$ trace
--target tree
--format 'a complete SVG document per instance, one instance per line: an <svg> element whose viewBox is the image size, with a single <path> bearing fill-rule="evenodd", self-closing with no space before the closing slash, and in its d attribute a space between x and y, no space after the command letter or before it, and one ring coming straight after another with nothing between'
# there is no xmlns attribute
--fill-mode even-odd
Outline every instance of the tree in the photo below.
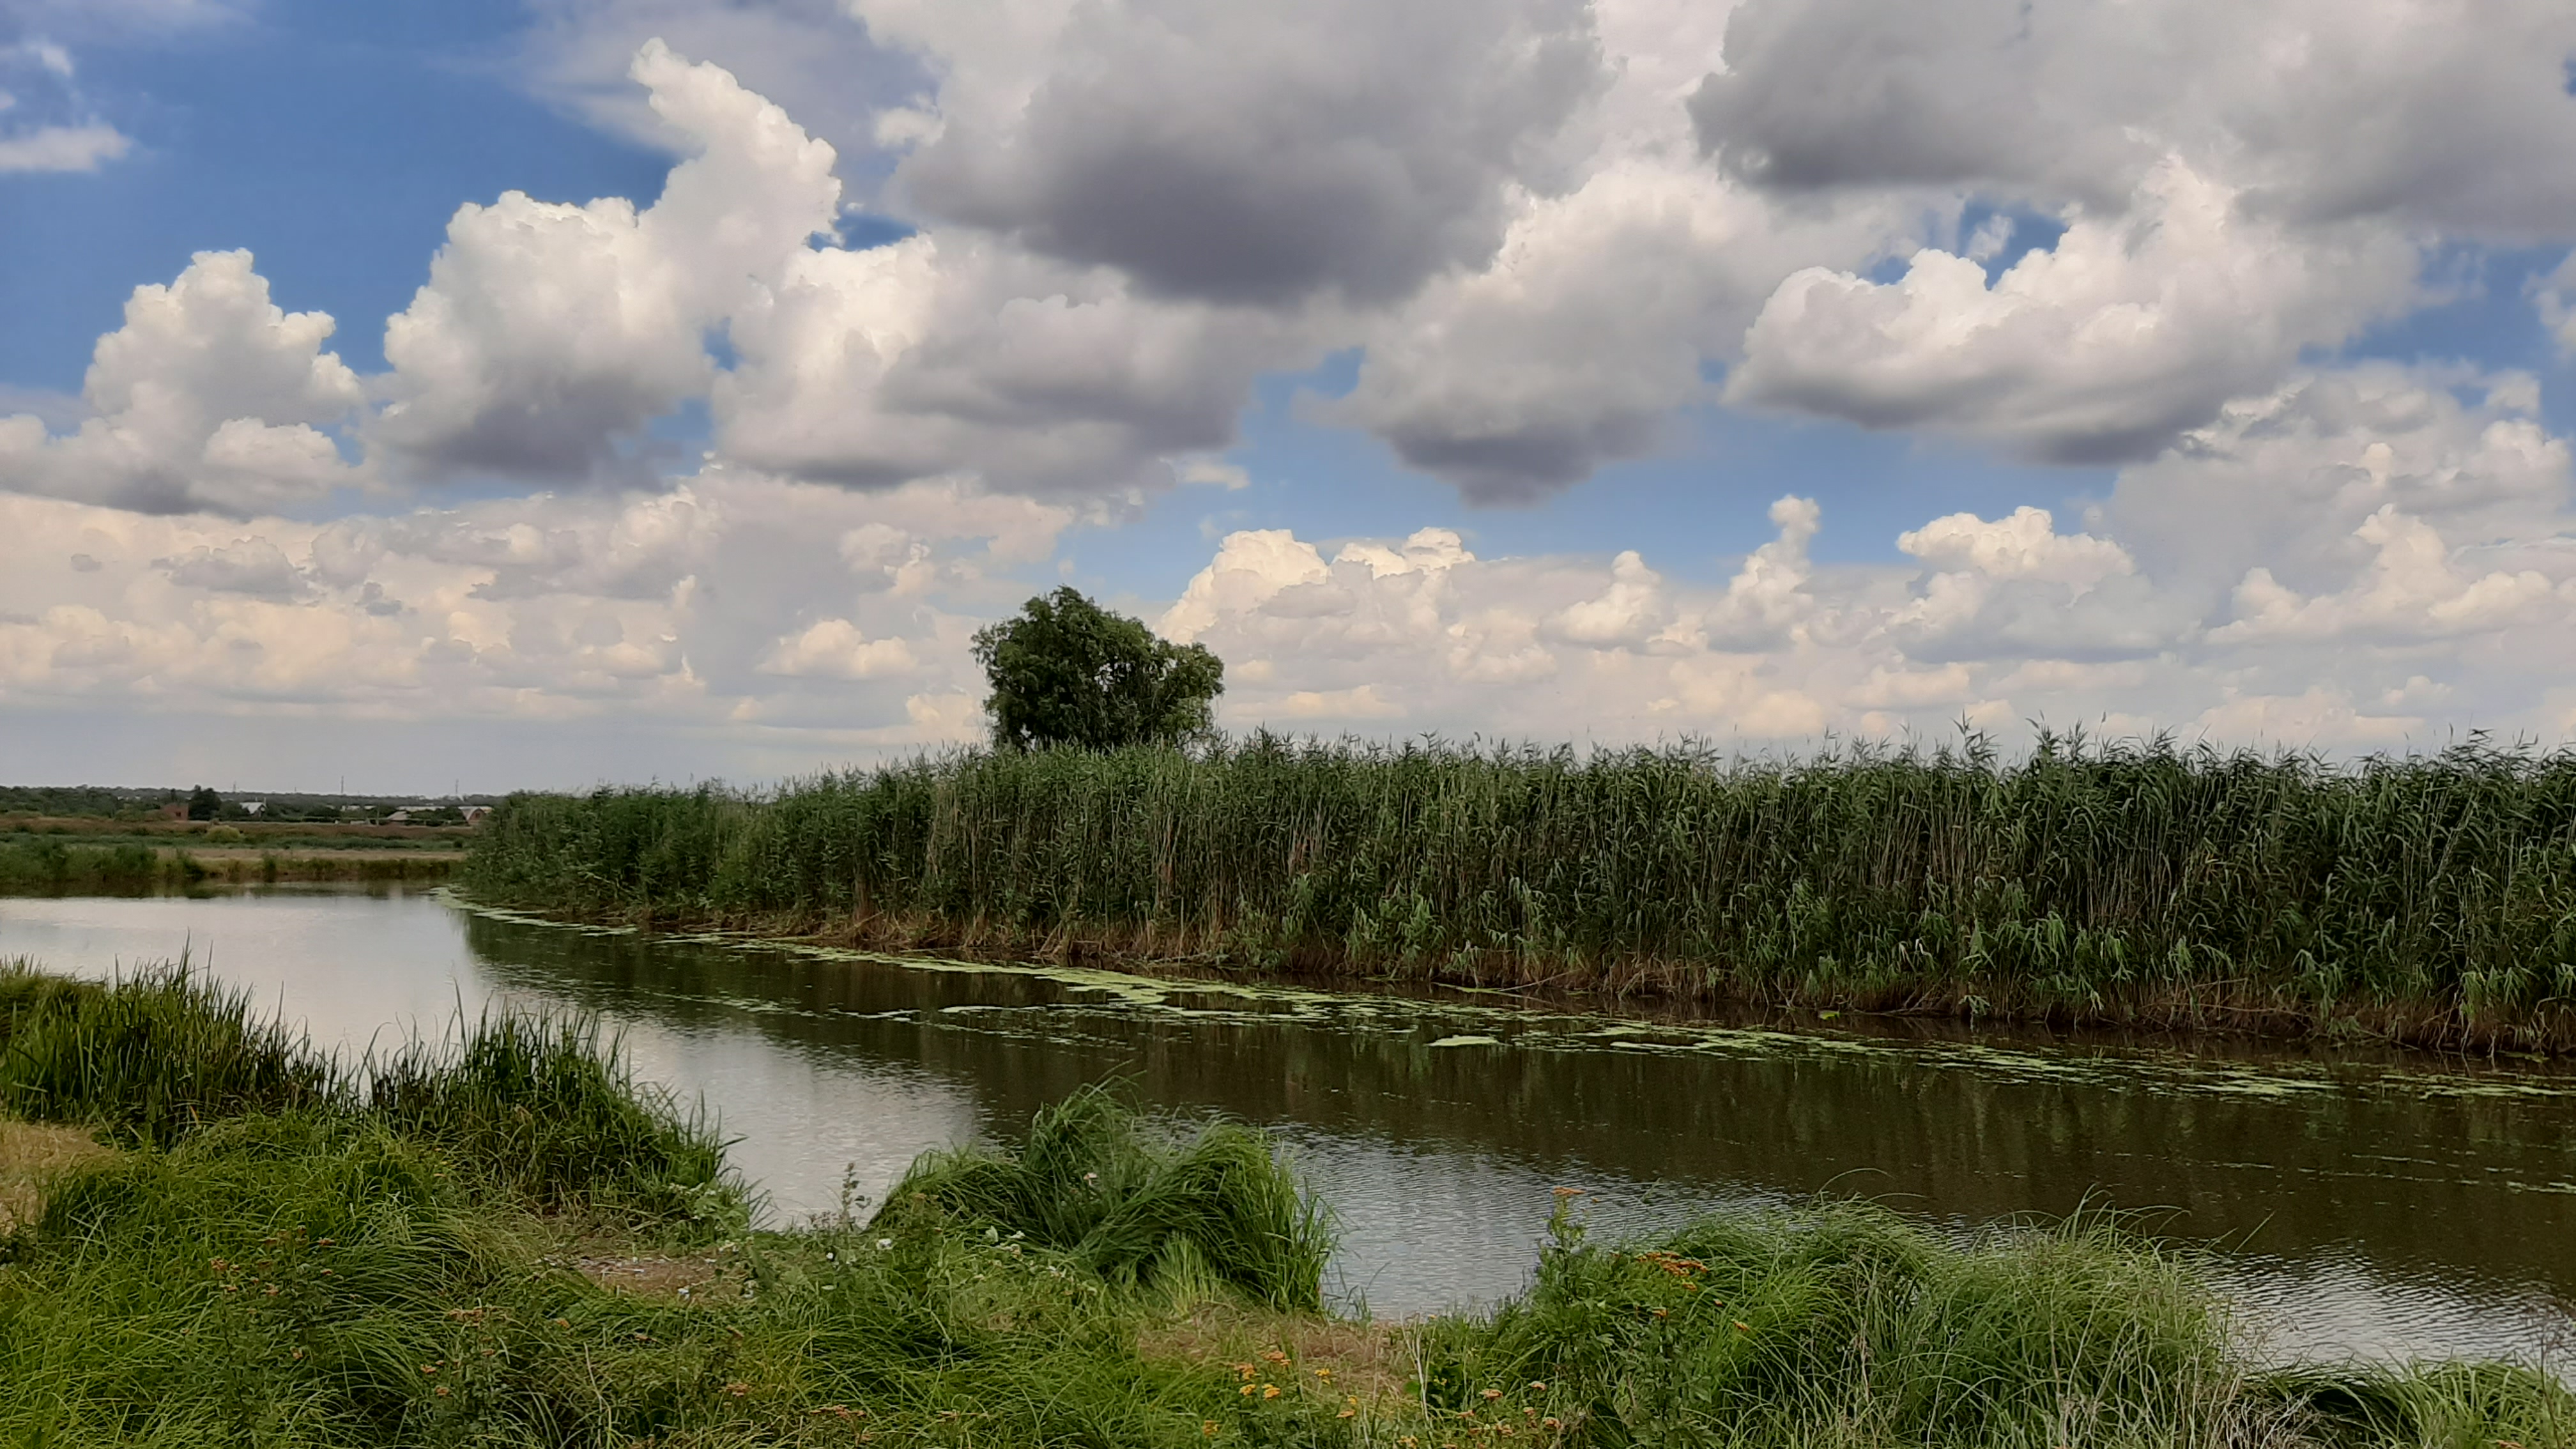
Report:
<svg viewBox="0 0 2576 1449"><path fill-rule="evenodd" d="M1030 599L1019 617L983 628L974 638L974 655L986 672L992 692L986 702L996 746L1017 749L1061 745L1101 750L1142 743L1173 744L1212 728L1212 702L1223 691L1223 662L1202 644L1178 645L1155 636L1140 620L1105 611L1072 587L1061 587L1051 595Z"/></svg>
<svg viewBox="0 0 2576 1449"><path fill-rule="evenodd" d="M221 812L223 803L218 793L210 787L198 786L192 792L188 800L187 818L193 821L213 821Z"/></svg>

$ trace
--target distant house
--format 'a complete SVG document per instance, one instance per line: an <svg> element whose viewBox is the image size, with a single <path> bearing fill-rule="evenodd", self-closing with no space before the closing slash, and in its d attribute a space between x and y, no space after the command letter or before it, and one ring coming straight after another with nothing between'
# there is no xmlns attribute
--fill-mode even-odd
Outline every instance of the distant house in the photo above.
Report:
<svg viewBox="0 0 2576 1449"><path fill-rule="evenodd" d="M249 815L258 815L264 812L265 801L243 801L237 803L242 812Z"/></svg>
<svg viewBox="0 0 2576 1449"><path fill-rule="evenodd" d="M464 807L462 811L465 823L469 825L479 824L483 819L491 813L491 807L478 805Z"/></svg>

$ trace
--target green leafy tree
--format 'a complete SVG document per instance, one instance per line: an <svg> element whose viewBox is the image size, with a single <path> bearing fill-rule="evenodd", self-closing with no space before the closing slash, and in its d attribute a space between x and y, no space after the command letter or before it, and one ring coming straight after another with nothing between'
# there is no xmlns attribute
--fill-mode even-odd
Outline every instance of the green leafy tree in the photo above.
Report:
<svg viewBox="0 0 2576 1449"><path fill-rule="evenodd" d="M188 801L187 816L192 821L211 821L217 818L222 810L223 803L218 793L210 787L200 786L192 791Z"/></svg>
<svg viewBox="0 0 2576 1449"><path fill-rule="evenodd" d="M1077 590L1063 586L1050 595L1029 600L1020 616L985 628L974 639L974 656L985 669L992 692L986 702L996 746L1019 749L1058 745L1104 750L1141 743L1176 743L1212 729L1212 703L1223 690L1223 662L1202 644L1178 645L1157 637L1139 620L1103 610Z"/></svg>

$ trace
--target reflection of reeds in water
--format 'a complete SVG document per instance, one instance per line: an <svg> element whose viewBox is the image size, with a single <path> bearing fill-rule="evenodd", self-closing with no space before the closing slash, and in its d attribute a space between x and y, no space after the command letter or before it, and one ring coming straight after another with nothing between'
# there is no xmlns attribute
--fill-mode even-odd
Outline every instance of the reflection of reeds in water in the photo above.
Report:
<svg viewBox="0 0 2576 1449"><path fill-rule="evenodd" d="M58 982L16 967L0 973L0 1089L12 1110L103 1125L121 1149L72 1153L40 1133L0 1133L0 1178L27 1143L48 1154L35 1221L0 1238L0 1443L56 1446L799 1445L1337 1446L1915 1445L1963 1448L2569 1446L2570 1395L2543 1374L2493 1363L2256 1372L2188 1263L2096 1220L1996 1233L1964 1247L1862 1205L1703 1221L1652 1247L1586 1244L1569 1202L1529 1293L1492 1311L1389 1325L1321 1318L1314 1292L1331 1237L1312 1202L1255 1132L1225 1125L1182 1136L1088 1092L1040 1113L1021 1150L927 1156L872 1220L849 1211L791 1232L752 1233L696 1195L646 1192L667 1174L725 1193L720 1148L625 1076L609 1046L577 1023L486 1017L445 1048L414 1047L347 1071L180 972L103 985Z"/></svg>
<svg viewBox="0 0 2576 1449"><path fill-rule="evenodd" d="M1810 760L1728 760L1690 748L1598 752L1295 744L1261 736L1201 752L956 754L810 780L755 798L709 788L516 797L490 823L466 871L470 890L496 902L640 920L832 931L872 945L1065 956L1093 952L1292 973L1609 989L1784 1004L2266 1030L2353 1029L2424 1042L2576 1047L2576 754L2462 747L2337 767L2315 758L2047 740L2025 761L2003 762L1980 742L1932 751L1848 748Z"/></svg>

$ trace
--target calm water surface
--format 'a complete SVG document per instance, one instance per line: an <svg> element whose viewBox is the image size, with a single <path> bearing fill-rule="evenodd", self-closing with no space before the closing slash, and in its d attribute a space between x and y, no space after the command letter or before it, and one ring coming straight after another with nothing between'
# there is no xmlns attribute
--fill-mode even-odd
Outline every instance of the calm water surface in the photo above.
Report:
<svg viewBox="0 0 2576 1449"><path fill-rule="evenodd" d="M1513 1292L1524 1281L1555 1185L1591 1188L1597 1228L1640 1229L1712 1207L1794 1202L1819 1192L1864 1193L1944 1225L2097 1206L2162 1210L2156 1230L2216 1250L2224 1278L2281 1351L2317 1355L2472 1352L2564 1361L2576 1335L2576 1076L2527 1064L1828 1034L1616 1020L1551 1009L1150 981L1078 971L983 968L572 929L469 912L434 894L283 890L196 898L0 899L0 953L87 975L189 954L331 1042L356 1050L500 1002L596 1012L621 1030L641 1073L707 1101L781 1221L835 1206L845 1175L875 1195L923 1148L1016 1132L1039 1106L1086 1082L1124 1079L1141 1098L1184 1113L1226 1112L1276 1131L1341 1219L1340 1292L1386 1314L1437 1309Z"/></svg>

